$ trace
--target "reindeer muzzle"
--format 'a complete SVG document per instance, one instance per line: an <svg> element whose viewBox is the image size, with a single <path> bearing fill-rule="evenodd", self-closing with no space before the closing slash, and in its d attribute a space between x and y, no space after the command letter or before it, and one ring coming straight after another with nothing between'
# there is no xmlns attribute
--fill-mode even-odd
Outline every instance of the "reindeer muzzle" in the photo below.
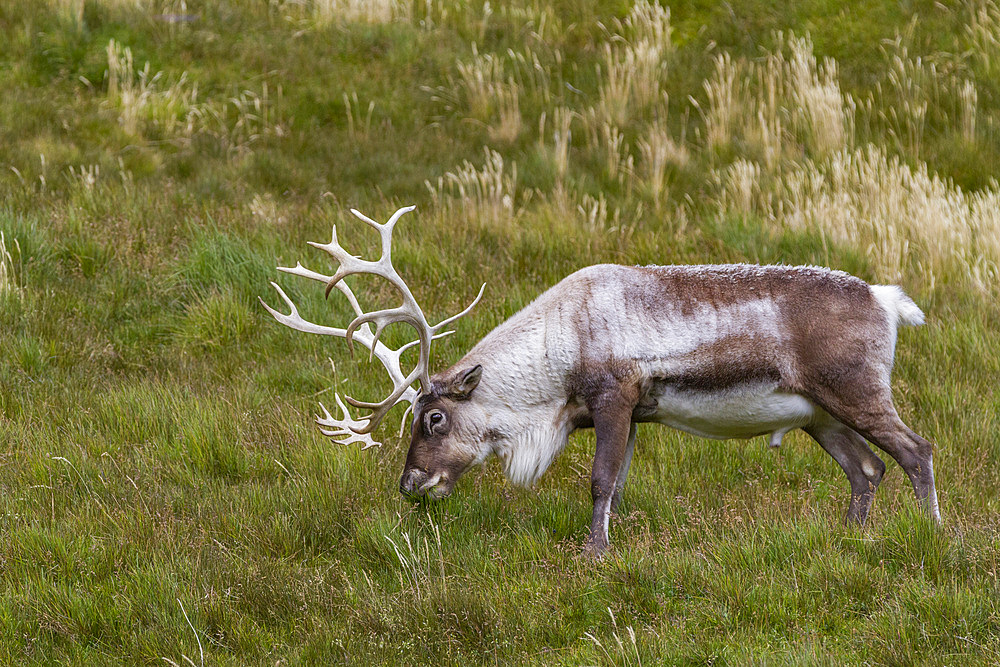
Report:
<svg viewBox="0 0 1000 667"><path fill-rule="evenodd" d="M400 492L406 497L411 500L436 499L442 498L448 495L452 490L445 477L441 474L430 475L426 472L418 468L412 468L404 471L400 481Z"/></svg>

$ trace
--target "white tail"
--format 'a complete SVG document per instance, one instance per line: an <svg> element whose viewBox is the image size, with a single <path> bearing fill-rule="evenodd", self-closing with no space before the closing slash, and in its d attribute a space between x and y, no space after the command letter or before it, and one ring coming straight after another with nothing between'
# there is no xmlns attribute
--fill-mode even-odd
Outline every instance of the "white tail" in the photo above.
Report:
<svg viewBox="0 0 1000 667"><path fill-rule="evenodd" d="M890 318L895 321L896 325L919 326L925 324L925 316L922 310L904 292L901 287L894 285L870 285L871 291L885 311L889 314Z"/></svg>

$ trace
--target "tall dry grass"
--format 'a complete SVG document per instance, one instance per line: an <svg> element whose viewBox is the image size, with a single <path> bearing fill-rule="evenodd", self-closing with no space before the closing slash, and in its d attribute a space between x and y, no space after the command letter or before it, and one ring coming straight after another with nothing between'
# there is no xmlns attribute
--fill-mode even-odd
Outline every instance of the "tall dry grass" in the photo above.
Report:
<svg viewBox="0 0 1000 667"><path fill-rule="evenodd" d="M21 295L21 288L18 283L16 271L15 261L7 245L7 240L2 231L0 231L0 297L4 297L12 295L17 296ZM17 250L20 257L20 247L16 239L13 239L11 247Z"/></svg>
<svg viewBox="0 0 1000 667"><path fill-rule="evenodd" d="M395 0L306 0L305 4L316 22L323 25L341 22L356 22L376 24L387 23L398 20L410 20L412 13L412 3Z"/></svg>
<svg viewBox="0 0 1000 667"><path fill-rule="evenodd" d="M598 68L599 94L594 116L598 124L624 125L631 115L640 112L660 100L662 87L661 82L667 66L667 57L674 51L669 9L645 0L641 0L633 5L625 19L613 22L607 30L609 36L603 46L603 59Z"/></svg>
<svg viewBox="0 0 1000 667"><path fill-rule="evenodd" d="M703 83L708 104L701 111L705 129L705 141L709 150L750 152L769 168L776 168L783 158L796 156L804 147L811 157L821 157L843 148L851 142L853 100L841 93L835 60L817 61L810 38L791 35L786 40L778 34L779 47L759 61L734 60L727 52L717 55L713 75Z"/></svg>
<svg viewBox="0 0 1000 667"><path fill-rule="evenodd" d="M88 2L103 7L127 13L131 12L133 16L158 12L165 13L187 13L186 0L43 0L41 4L47 5L77 30L84 28L85 7Z"/></svg>
<svg viewBox="0 0 1000 667"><path fill-rule="evenodd" d="M136 70L131 48L111 39L106 48L107 60L108 102L118 110L120 124L128 134L139 135L145 123L155 124L165 135L190 137L194 131L201 113L198 101L198 87L196 83L188 84L186 71L173 84L165 85L162 72L152 73L148 60L141 70Z"/></svg>
<svg viewBox="0 0 1000 667"><path fill-rule="evenodd" d="M491 140L512 143L522 132L522 120L519 101L521 87L509 71L503 59L493 54L480 54L474 44L472 59L466 62L461 61L457 62L458 82L461 96L470 116L488 126Z"/></svg>
<svg viewBox="0 0 1000 667"><path fill-rule="evenodd" d="M798 114L794 118L812 153L821 156L840 149L849 143L850 125L851 119L847 111L849 104L840 91L836 62L828 58L819 63L814 55L812 43L808 37L797 38L793 35L789 39L790 57L785 61L778 52L770 58L776 62L768 70L786 78L789 84L792 104L798 108Z"/></svg>
<svg viewBox="0 0 1000 667"><path fill-rule="evenodd" d="M266 137L282 137L286 135L287 120L276 109L275 96L280 101L283 87L278 86L274 96L267 81L261 82L259 89L242 88L227 96L219 95L199 101L199 84L189 81L187 72L182 72L174 83L166 84L163 72L152 72L148 60L142 69L136 69L131 48L111 39L107 46L107 103L117 111L120 125L128 134L141 138L153 131L157 139L179 143L186 143L196 134L212 137L230 154L243 154L250 150L251 145Z"/></svg>
<svg viewBox="0 0 1000 667"><path fill-rule="evenodd" d="M483 150L485 159L482 166L478 167L466 160L453 171L447 172L434 183L426 180L425 184L435 205L443 210L457 210L465 219L497 224L510 222L518 216L522 204L517 184L517 166L515 162L505 163L503 155L487 147Z"/></svg>
<svg viewBox="0 0 1000 667"><path fill-rule="evenodd" d="M1000 76L1000 7L995 0L974 0L965 4L968 12L968 20L965 26L965 33L971 44L969 51L970 56L987 76Z"/></svg>
<svg viewBox="0 0 1000 667"><path fill-rule="evenodd" d="M718 174L720 207L725 212L757 217L789 229L818 232L838 244L860 248L868 255L884 280L900 281L907 275L920 276L932 290L937 282L948 278L968 281L984 291L993 287L1000 276L1000 189L996 184L977 192L967 192L929 171L925 163L913 168L876 145L856 149L840 151L821 163L810 161L776 174L768 174L753 162L738 160Z"/></svg>
<svg viewBox="0 0 1000 667"><path fill-rule="evenodd" d="M863 249L885 280L901 280L906 275L919 275L931 284L951 278L988 290L1000 275L1000 191L995 184L976 192L965 192L947 179L934 175L920 159L928 108L945 98L956 99L954 124L966 142L975 140L976 86L940 73L933 63L909 57L904 47L891 56L885 87L876 87L876 99L860 105L840 90L835 61L816 62L809 39L791 36L787 42L788 56L773 51L760 63L736 62L724 54L716 59L716 72L706 86L709 103L705 112L706 149L716 151L725 146L745 154L716 171L717 202L722 212L757 217L785 228L818 232L831 241ZM854 129L858 122L873 123L880 119L858 118L876 108L886 123L890 146L856 145Z"/></svg>
<svg viewBox="0 0 1000 667"><path fill-rule="evenodd" d="M572 123L574 116L573 112L565 107L558 107L553 114L554 127L553 134L553 157L556 170L557 182L561 187L569 171L570 162L569 151L572 140Z"/></svg>
<svg viewBox="0 0 1000 667"><path fill-rule="evenodd" d="M684 168L690 160L691 154L683 139L676 140L665 122L658 120L648 126L643 136L637 142L639 153L639 169L640 177L647 188L654 203L659 207L668 197L667 170L671 167Z"/></svg>
<svg viewBox="0 0 1000 667"><path fill-rule="evenodd" d="M961 130L961 136L967 143L972 144L976 138L976 129L978 102L978 93L977 88L974 82L970 80L965 80L962 84L959 93L959 126Z"/></svg>

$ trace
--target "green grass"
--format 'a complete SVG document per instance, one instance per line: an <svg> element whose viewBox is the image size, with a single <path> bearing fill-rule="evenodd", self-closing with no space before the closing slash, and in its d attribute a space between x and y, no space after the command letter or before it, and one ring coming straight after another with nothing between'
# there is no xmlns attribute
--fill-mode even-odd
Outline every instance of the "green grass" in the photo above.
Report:
<svg viewBox="0 0 1000 667"><path fill-rule="evenodd" d="M380 25L315 21L306 5L189 0L190 24L157 20L180 3L85 0L79 22L71 0L0 4L0 225L9 255L8 288L0 289L0 664L202 664L285 664L995 664L1000 658L1000 444L996 379L1000 374L1000 296L995 281L972 279L958 262L922 265L948 243L916 238L897 278L868 243L832 240L823 228L796 228L757 210L737 212L720 204L718 175L757 146L742 134L717 151L705 145L703 115L715 53L756 62L782 42L774 30L811 34L816 55L838 59L841 89L874 105L858 117L855 146L871 143L972 193L988 190L1000 167L1000 91L995 74L999 59L966 31L972 8L931 3L680 3L672 5L673 45L659 82L670 101L631 111L619 130L632 157L656 117L691 156L668 165L659 201L639 174L610 174L608 150L585 118L599 96L603 44L629 9L621 2L526 3L520 11L481 3L413 3L411 19ZM435 344L438 370L449 365L482 336L572 270L603 261L630 263L771 262L829 264L873 281L899 280L928 314L927 326L900 332L894 388L903 419L938 445L935 462L944 526L934 527L918 514L906 478L892 461L865 532L841 526L850 488L834 461L802 433L790 434L777 452L762 439L716 443L644 425L607 559L594 563L580 555L590 518L589 473L594 435L581 432L534 489L518 489L505 482L496 461L468 475L444 503L412 506L396 491L407 443L395 435L395 412L379 432L385 446L363 452L330 443L316 431L311 416L338 391L374 398L388 386L378 366L349 358L343 342L293 332L271 321L255 299L279 302L268 281L279 281L309 320L344 324L349 308L314 283L278 274L277 265L331 269L305 241L327 241L333 223L345 247L370 257L377 240L346 211L353 206L378 219L409 202L419 205L397 228L393 258L433 321L458 310L487 282L485 299L454 335ZM491 140L497 110L475 119L457 82L457 61L469 62L476 51L497 56L520 88L521 131L509 141ZM915 152L897 136L888 109L901 103L886 77L897 34L909 52L940 71ZM108 97L107 46L111 39L132 49L135 69L162 73L134 129L121 124L122 102ZM482 170L485 145L501 154L507 179L501 189L462 199L437 180L467 162ZM800 129L787 135L775 179L804 164L824 164ZM554 109L574 110L568 169L560 176L553 146ZM973 135L964 134L951 78L974 82L979 102ZM351 283L364 305L390 302L391 290L371 278ZM198 89L191 129L166 93ZM548 83L518 65L508 51L535 53ZM398 345L408 333L390 329L385 340Z"/></svg>

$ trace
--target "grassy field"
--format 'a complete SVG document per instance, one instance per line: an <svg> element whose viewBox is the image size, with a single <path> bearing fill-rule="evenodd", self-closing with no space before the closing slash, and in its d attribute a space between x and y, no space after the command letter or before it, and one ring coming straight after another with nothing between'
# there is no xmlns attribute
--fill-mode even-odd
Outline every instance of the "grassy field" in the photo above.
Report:
<svg viewBox="0 0 1000 667"><path fill-rule="evenodd" d="M418 2L339 0L13 0L0 10L0 664L761 664L997 664L1000 660L1000 394L1000 7L994 0L957 2L676 2L668 8L620 1ZM581 432L533 490L508 485L495 461L468 475L444 504L411 505L396 490L406 450L391 414L379 434L385 446L365 451L330 444L311 422L335 390L375 398L388 387L379 366L351 360L342 341L296 333L271 321L256 297L280 303L268 282L277 279L311 320L344 326L350 310L316 285L275 272L279 264L331 268L305 241L326 241L334 223L345 246L371 256L376 238L346 212L353 206L378 219L411 202L419 207L397 229L394 259L433 321L461 309L487 281L485 299L452 337L435 344L437 370L448 366L484 334L565 275L591 263L815 262L904 287L929 315L926 327L901 331L894 384L903 419L938 446L935 463L944 524L939 529L918 515L908 482L892 460L865 531L841 526L850 488L837 464L800 431L775 452L763 440L712 442L644 425L607 559L595 563L580 556L590 517L591 432ZM354 279L364 304L388 303L393 295L381 281Z"/></svg>

